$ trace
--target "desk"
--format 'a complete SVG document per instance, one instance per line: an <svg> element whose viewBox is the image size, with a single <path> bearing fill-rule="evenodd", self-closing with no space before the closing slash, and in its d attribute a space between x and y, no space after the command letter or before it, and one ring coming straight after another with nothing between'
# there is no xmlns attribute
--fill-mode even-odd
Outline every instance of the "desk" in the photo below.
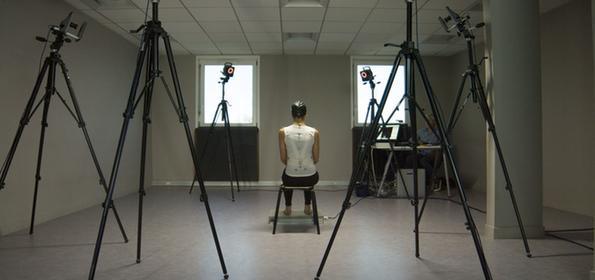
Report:
<svg viewBox="0 0 595 280"><path fill-rule="evenodd" d="M388 142L379 142L372 145L370 150L371 156L372 171L374 182L378 187L377 196L378 198L384 186L385 180L395 152L404 151L411 151L414 149L410 146L404 146L400 145L391 147ZM378 184L375 171L373 154L375 150L386 150L390 151L384 169L380 184ZM452 196L450 193L450 188L446 155L442 152L442 161L443 161L445 180L446 178L447 193L448 197ZM419 150L440 150L442 146L438 145L418 145L417 148Z"/></svg>

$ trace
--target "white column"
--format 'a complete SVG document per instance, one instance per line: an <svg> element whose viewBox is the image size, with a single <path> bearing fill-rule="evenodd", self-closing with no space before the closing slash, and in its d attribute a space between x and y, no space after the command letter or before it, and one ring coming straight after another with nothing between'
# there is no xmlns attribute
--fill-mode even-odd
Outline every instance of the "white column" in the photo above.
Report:
<svg viewBox="0 0 595 280"><path fill-rule="evenodd" d="M498 134L526 231L529 237L538 237L543 235L542 211L543 207L542 186L542 140L541 111L540 33L539 0L483 0L486 38L486 87ZM505 188L506 184L491 135L487 134L487 206L486 235L491 238L519 238L520 234L509 194Z"/></svg>

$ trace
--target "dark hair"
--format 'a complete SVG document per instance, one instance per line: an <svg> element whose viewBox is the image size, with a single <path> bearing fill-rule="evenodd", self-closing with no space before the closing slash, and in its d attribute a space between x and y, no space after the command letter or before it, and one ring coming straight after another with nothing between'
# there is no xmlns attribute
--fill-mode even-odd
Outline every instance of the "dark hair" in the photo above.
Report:
<svg viewBox="0 0 595 280"><path fill-rule="evenodd" d="M291 113L293 118L301 118L305 116L307 112L307 108L304 102L302 101L297 101L293 103L291 107Z"/></svg>

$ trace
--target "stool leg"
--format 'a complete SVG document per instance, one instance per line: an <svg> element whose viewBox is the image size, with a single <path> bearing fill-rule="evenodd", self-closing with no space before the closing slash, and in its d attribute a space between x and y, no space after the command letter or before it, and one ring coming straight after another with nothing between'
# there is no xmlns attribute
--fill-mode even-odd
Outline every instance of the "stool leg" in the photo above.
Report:
<svg viewBox="0 0 595 280"><path fill-rule="evenodd" d="M320 234L320 230L318 213L316 197L315 193L312 189L311 193L312 195L312 199L313 213L314 223L316 226L317 230L317 234Z"/></svg>
<svg viewBox="0 0 595 280"><path fill-rule="evenodd" d="M283 190L283 188L280 188L278 192L278 196L277 198L275 214L273 224L274 222L273 228L273 233L272 231L273 236L276 232L276 228L277 226L278 216L279 210L281 197Z"/></svg>

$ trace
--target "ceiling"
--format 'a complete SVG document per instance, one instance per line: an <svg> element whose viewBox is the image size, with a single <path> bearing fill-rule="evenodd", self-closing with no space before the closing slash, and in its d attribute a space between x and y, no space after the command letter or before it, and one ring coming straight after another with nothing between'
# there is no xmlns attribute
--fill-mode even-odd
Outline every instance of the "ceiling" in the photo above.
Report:
<svg viewBox="0 0 595 280"><path fill-rule="evenodd" d="M161 0L159 14L164 27L173 38L173 49L176 54L215 55L303 54L340 55L391 55L397 53L398 48L382 47L385 42L400 43L405 39L405 1L401 0ZM423 55L449 56L465 49L465 41L452 33L446 33L441 27L437 18L446 15L444 7L449 6L457 11L468 11L473 22L479 22L482 18L480 0L418 0L418 45ZM128 32L136 29L144 22L145 14L146 0L64 0L74 7L132 42L137 43L139 36ZM477 32L478 37L481 41L482 32Z"/></svg>

